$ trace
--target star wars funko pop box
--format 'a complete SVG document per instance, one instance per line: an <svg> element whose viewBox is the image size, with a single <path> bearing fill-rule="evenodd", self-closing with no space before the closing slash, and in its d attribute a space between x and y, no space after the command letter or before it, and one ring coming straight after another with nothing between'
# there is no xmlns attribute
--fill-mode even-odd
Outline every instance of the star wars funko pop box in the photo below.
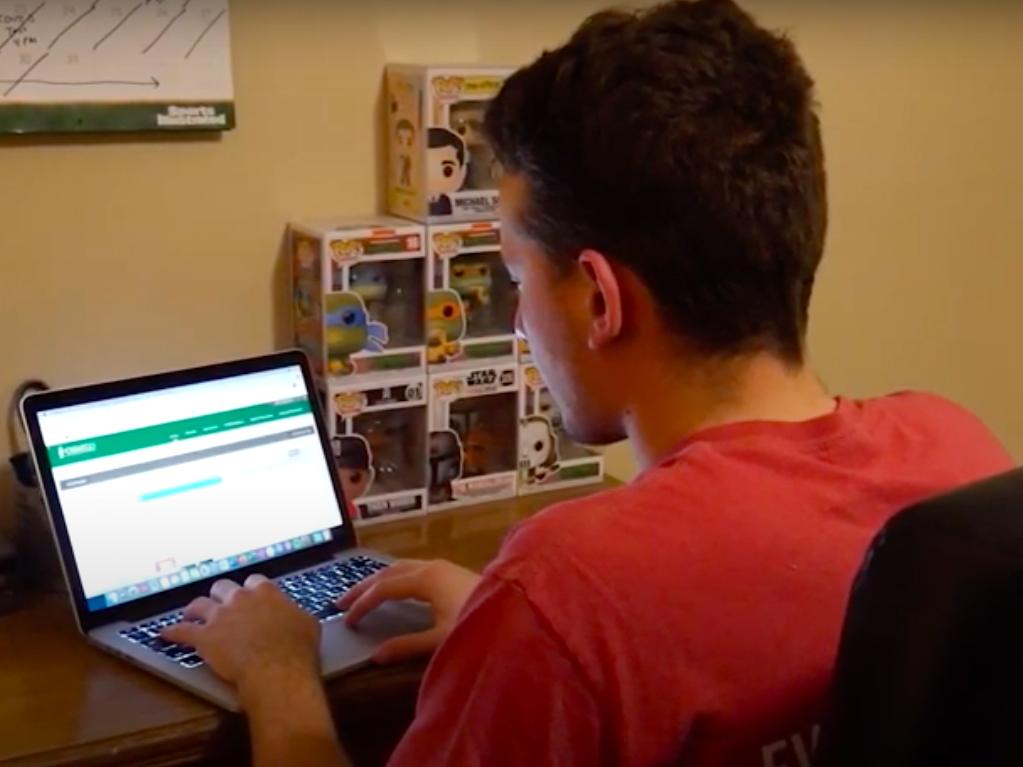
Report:
<svg viewBox="0 0 1023 767"><path fill-rule="evenodd" d="M429 509L434 510L514 496L516 492L518 401L518 368L513 363L455 371L430 377L430 428L428 440L428 459Z"/></svg>

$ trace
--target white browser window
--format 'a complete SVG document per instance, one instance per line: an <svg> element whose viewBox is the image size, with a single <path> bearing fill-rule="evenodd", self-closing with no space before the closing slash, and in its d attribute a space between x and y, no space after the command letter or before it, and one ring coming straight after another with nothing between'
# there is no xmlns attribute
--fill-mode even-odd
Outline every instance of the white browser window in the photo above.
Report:
<svg viewBox="0 0 1023 767"><path fill-rule="evenodd" d="M330 529L343 523L328 464L324 455L301 369L295 366L42 412L38 420L83 588L90 610L102 609L196 580L239 568L328 540Z"/></svg>

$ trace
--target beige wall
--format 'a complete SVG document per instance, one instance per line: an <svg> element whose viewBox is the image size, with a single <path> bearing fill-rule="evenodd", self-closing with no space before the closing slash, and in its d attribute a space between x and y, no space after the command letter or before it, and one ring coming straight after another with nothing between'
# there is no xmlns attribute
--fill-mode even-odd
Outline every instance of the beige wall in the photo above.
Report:
<svg viewBox="0 0 1023 767"><path fill-rule="evenodd" d="M279 249L285 222L293 217L370 212L380 200L381 156L377 142L382 65L389 60L524 62L564 37L587 12L606 3L581 1L519 2L438 0L431 3L234 0L232 30L239 128L219 138L0 139L0 397L27 376L41 376L59 385L264 351L282 340L287 294L282 288ZM925 3L852 11L849 3L786 4L761 0L750 5L768 24L790 28L818 81L830 162L833 226L814 311L813 358L831 386L857 395L901 387L924 387L950 394L976 410L1023 456L1023 410L1014 397L1023 364L1016 350L1018 285L1023 284L1022 167L1017 141L1023 121L1018 52L1012 47L1023 35L1023 14L998 5L988 10L928 10ZM631 470L626 449L611 450L611 470L626 476ZM7 495L5 472L0 480L0 508Z"/></svg>

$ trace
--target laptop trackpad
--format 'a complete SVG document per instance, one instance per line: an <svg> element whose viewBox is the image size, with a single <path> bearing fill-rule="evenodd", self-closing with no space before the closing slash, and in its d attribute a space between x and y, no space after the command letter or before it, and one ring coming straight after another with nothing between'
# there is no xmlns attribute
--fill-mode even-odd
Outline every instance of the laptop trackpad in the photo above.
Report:
<svg viewBox="0 0 1023 767"><path fill-rule="evenodd" d="M348 629L340 619L324 625L321 642L324 670L326 674L336 673L349 666L361 663L371 657L378 646L387 639L400 635L420 632L431 628L433 624L432 612L426 604L410 601L394 603L386 603L364 616L355 629Z"/></svg>

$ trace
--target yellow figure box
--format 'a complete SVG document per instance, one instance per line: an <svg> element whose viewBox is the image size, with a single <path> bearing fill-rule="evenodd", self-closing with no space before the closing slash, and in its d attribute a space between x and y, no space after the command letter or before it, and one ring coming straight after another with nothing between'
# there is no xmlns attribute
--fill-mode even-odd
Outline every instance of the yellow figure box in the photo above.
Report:
<svg viewBox="0 0 1023 767"><path fill-rule="evenodd" d="M393 214L431 223L452 222L493 218L496 214L499 196L497 187L500 171L493 152L484 138L482 127L485 110L514 69L494 66L450 67L395 64L386 68L388 123L387 145L389 149L388 209Z"/></svg>

